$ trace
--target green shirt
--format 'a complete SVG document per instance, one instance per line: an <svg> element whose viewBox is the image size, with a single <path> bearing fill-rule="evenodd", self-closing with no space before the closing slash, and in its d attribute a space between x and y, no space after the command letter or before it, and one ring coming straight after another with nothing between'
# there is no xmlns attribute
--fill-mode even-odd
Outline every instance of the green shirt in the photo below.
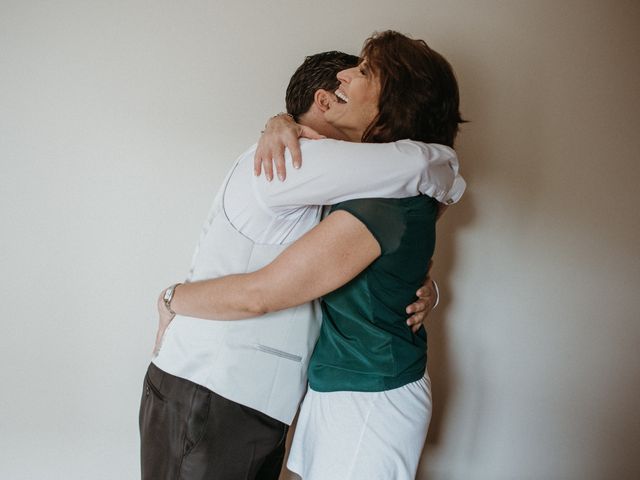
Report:
<svg viewBox="0 0 640 480"><path fill-rule="evenodd" d="M406 306L415 301L415 293L424 281L435 244L435 225L437 202L430 197L421 196L402 199L365 199L351 200L334 205L330 211L344 210L358 218L378 241L382 255L350 282L322 298L323 321L318 342L310 360L308 375L310 387L317 391L379 391L393 389L422 378L426 365L426 333L423 327L415 335L406 324Z"/></svg>

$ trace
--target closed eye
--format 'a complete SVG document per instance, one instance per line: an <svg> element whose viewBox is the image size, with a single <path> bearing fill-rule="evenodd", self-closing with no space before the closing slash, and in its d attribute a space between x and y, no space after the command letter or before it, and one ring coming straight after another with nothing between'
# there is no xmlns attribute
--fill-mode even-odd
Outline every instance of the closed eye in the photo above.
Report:
<svg viewBox="0 0 640 480"><path fill-rule="evenodd" d="M366 61L362 61L358 66L359 71L361 75L366 76L369 74L369 69L368 69Z"/></svg>

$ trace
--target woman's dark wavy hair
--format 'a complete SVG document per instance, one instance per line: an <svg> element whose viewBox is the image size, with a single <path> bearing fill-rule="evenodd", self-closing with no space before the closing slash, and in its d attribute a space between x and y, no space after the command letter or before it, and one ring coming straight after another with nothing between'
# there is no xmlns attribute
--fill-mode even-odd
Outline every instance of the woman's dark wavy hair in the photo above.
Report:
<svg viewBox="0 0 640 480"><path fill-rule="evenodd" d="M437 143L453 147L459 124L464 122L459 111L459 94L457 82L452 67L443 56L433 50L422 40L415 40L391 30L375 34L366 40L361 55L361 60L366 60L371 71L378 76L380 82L379 113L364 133L361 141L373 143L389 142L401 139L409 139L431 143Z"/></svg>

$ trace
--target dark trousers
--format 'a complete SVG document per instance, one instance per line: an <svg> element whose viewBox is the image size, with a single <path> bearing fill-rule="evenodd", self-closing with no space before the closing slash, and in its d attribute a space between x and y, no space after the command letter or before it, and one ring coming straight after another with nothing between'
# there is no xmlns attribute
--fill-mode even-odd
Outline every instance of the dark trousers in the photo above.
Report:
<svg viewBox="0 0 640 480"><path fill-rule="evenodd" d="M277 480L283 462L288 426L262 413L226 399L203 387L187 380L168 374L151 363L145 376L139 417L141 440L142 480Z"/></svg>

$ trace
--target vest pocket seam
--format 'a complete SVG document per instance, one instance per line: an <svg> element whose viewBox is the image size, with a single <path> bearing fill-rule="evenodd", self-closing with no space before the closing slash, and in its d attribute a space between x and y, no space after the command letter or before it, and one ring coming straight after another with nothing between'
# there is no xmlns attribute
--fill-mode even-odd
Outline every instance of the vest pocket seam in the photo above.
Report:
<svg viewBox="0 0 640 480"><path fill-rule="evenodd" d="M300 356L271 347L264 345L258 343L254 345L256 349L265 353L280 357L291 361L298 362L298 363L302 362L302 357Z"/></svg>

